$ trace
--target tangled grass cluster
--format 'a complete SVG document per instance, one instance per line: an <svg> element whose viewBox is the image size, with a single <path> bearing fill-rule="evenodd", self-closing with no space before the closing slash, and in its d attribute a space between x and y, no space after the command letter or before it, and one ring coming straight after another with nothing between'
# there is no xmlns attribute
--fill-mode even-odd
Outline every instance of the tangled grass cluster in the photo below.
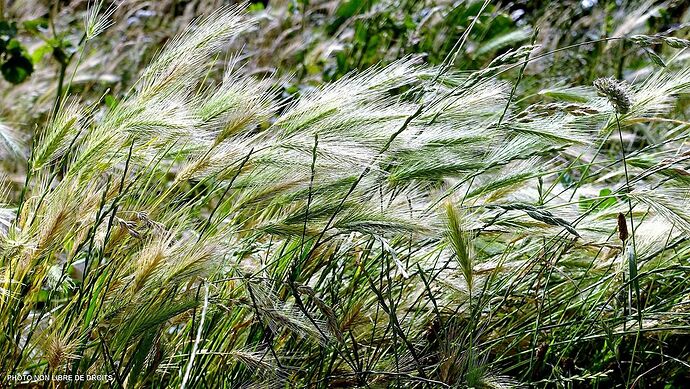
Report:
<svg viewBox="0 0 690 389"><path fill-rule="evenodd" d="M50 120L36 130L19 199L7 195L0 213L0 373L111 374L117 387L481 387L591 383L637 385L653 367L675 377L687 373L688 293L690 214L688 210L687 122L669 117L677 96L690 90L690 69L670 65L625 88L617 80L603 79L591 86L564 88L544 94L544 101L520 107L518 87L501 76L549 53L529 58L534 46L509 51L479 71L456 73L447 62L432 67L413 55L310 90L291 102L280 98L272 78L247 75L238 56L225 61L222 80L209 77L226 42L256 24L238 8L224 8L194 25L165 45L124 98L103 111L74 97L62 99ZM649 144L632 150L611 133L658 121L672 125ZM103 18L89 13L87 43L106 26ZM9 127L0 127L4 149L22 154Z"/></svg>

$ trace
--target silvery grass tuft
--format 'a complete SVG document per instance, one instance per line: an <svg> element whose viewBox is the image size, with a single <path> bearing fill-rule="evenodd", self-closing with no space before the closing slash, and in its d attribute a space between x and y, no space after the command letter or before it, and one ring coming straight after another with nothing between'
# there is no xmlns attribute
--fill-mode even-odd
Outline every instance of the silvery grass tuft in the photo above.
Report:
<svg viewBox="0 0 690 389"><path fill-rule="evenodd" d="M517 105L512 84L496 77L526 58L531 46L474 73L456 73L410 56L351 75L283 102L272 79L247 76L238 57L230 58L221 77L211 78L215 57L233 38L256 25L240 8L224 8L194 24L165 46L119 103L101 115L75 97L63 100L52 119L38 131L28 161L27 178L20 199L0 199L0 326L0 372L111 374L117 387L366 386L512 387L531 380L531 373L601 341L612 348L628 335L642 336L641 347L652 347L645 336L678 327L685 321L684 295L666 291L657 282L667 271L679 278L690 221L685 206L688 183L682 138L668 136L629 156L630 182L620 186L621 165L600 159L598 151L616 124L629 127L669 111L676 95L688 92L690 72L658 72L628 88L614 80L601 79L593 87L560 91L561 95L578 94L578 98ZM628 267L630 253L615 238L618 214L629 213L636 219L635 268ZM570 372L555 369L547 382L600 379L610 370ZM108 24L89 13L88 34L93 37ZM647 297L624 298L632 278ZM582 175L567 182L565 172Z"/></svg>

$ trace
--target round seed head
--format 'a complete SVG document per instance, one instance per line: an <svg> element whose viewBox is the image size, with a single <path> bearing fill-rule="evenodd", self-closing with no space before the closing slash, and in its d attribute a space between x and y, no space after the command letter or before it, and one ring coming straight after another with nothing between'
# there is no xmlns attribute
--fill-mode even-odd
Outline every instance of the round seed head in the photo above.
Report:
<svg viewBox="0 0 690 389"><path fill-rule="evenodd" d="M628 86L625 82L619 81L611 77L606 78L600 78L594 81L593 84L601 96L605 96L614 107L617 112L621 114L627 113L630 109L632 105L632 98Z"/></svg>

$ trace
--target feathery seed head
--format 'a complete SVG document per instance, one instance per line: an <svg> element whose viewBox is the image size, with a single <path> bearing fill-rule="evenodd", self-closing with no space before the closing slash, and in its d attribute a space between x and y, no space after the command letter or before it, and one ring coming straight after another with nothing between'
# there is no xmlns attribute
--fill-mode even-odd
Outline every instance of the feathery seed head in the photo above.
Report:
<svg viewBox="0 0 690 389"><path fill-rule="evenodd" d="M117 7L114 3L107 8L103 14L100 14L104 2L102 1L89 1L87 11L84 20L85 36L86 40L91 40L101 33L114 23L109 19L115 11Z"/></svg>
<svg viewBox="0 0 690 389"><path fill-rule="evenodd" d="M69 336L61 337L57 335L52 335L46 341L44 346L45 350L46 359L50 368L53 370L57 369L65 363L71 360L77 359L79 357L74 353L76 350L76 343L69 341Z"/></svg>

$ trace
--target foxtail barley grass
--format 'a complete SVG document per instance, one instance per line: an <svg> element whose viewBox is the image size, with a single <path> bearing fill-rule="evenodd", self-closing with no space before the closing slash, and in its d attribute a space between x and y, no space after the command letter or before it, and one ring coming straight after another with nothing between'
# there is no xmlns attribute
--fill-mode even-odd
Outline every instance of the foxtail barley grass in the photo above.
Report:
<svg viewBox="0 0 690 389"><path fill-rule="evenodd" d="M544 101L523 104L518 87L496 76L547 55L529 56L535 46L507 52L484 69L464 74L428 65L416 57L406 57L307 91L291 101L280 100L274 79L248 76L239 57L231 57L217 82L212 80L213 60L232 39L256 25L240 8L224 8L191 26L165 46L122 99L103 114L73 95L59 99L52 119L38 130L30 153L26 182L19 200L3 196L0 211L0 371L9 374L107 374L113 387L326 387L330 386L503 387L603 382L629 386L645 374L645 362L670 353L664 344L687 334L687 238L689 231L686 125L634 152L627 151L625 132L635 131L638 123L667 117L676 99L690 88L690 70L666 68L630 85L605 77L588 86L544 90ZM95 7L87 16L86 41L92 40L110 24ZM622 161L600 155L611 133L619 130ZM0 151L20 153L10 126L0 125ZM610 364L594 366L587 355L595 353ZM662 364L688 365L674 356ZM665 37L671 47L687 46Z"/></svg>

